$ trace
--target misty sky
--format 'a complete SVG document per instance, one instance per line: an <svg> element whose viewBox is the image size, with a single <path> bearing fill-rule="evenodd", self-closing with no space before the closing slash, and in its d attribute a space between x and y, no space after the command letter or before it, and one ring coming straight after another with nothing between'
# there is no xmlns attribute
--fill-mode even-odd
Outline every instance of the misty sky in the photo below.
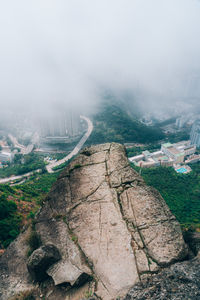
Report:
<svg viewBox="0 0 200 300"><path fill-rule="evenodd" d="M34 109L50 107L55 108L55 104L62 108L64 104L81 108L92 107L98 102L102 90L107 89L113 91L117 96L128 90L131 94L142 102L149 103L151 107L167 102L171 103L185 99L189 105L191 99L200 97L200 2L196 0L56 0L17 0L7 0L0 3L0 93L1 107L20 109L26 107Z"/></svg>

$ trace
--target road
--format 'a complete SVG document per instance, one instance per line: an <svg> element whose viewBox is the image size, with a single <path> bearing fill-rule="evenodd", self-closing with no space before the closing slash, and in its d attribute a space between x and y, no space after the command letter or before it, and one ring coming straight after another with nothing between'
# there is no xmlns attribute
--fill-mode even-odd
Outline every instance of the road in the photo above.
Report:
<svg viewBox="0 0 200 300"><path fill-rule="evenodd" d="M20 179L22 179L23 181L23 179L28 177L32 175L36 172L38 173L42 170L38 169L24 174L22 175L18 175L14 176L16 175L9 177L0 179L0 184L3 184L13 181Z"/></svg>
<svg viewBox="0 0 200 300"><path fill-rule="evenodd" d="M72 151L72 152L62 159L56 162L53 162L47 165L46 168L49 173L55 172L53 170L53 168L62 164L66 162L72 158L74 156L80 151L84 144L91 134L93 130L93 125L90 119L84 116L80 116L80 118L86 121L88 125L88 127L87 131L76 146Z"/></svg>
<svg viewBox="0 0 200 300"><path fill-rule="evenodd" d="M16 137L15 137L10 134L8 136L13 144L14 146L15 147L20 149L20 153L24 155L27 154L29 154L33 150L35 141L36 139L37 134L36 132L33 136L32 141L33 139L32 144L30 144L27 146L25 146L21 144L17 141Z"/></svg>
<svg viewBox="0 0 200 300"><path fill-rule="evenodd" d="M46 168L49 173L54 173L53 168L60 165L61 164L66 162L69 160L79 152L91 134L93 130L93 125L90 119L84 116L80 116L80 118L86 121L88 126L87 132L84 135L79 142L72 151L67 156L60 160L56 162L50 163L50 164L46 166ZM20 179L31 176L34 172L40 172L41 170L39 169L37 170L35 170L22 175L14 176L9 177L0 179L0 184L8 183L8 182Z"/></svg>
<svg viewBox="0 0 200 300"><path fill-rule="evenodd" d="M13 144L14 146L15 147L20 149L20 150L22 154L25 150L25 146L20 144L19 143L15 137L10 134L8 136Z"/></svg>

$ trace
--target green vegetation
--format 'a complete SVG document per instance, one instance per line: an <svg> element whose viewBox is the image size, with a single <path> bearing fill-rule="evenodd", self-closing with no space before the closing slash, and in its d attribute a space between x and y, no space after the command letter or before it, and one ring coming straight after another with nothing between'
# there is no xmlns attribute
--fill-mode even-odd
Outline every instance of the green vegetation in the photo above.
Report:
<svg viewBox="0 0 200 300"><path fill-rule="evenodd" d="M3 178L8 177L12 175L21 175L31 171L39 169L43 169L45 166L44 159L43 161L43 156L40 155L35 153L31 153L23 156L20 154L16 154L13 163L11 164L7 167L0 169L0 178Z"/></svg>
<svg viewBox="0 0 200 300"><path fill-rule="evenodd" d="M69 153L69 151L67 152L59 153L55 153L48 155L54 159L60 160L64 158L67 154L68 153Z"/></svg>
<svg viewBox="0 0 200 300"><path fill-rule="evenodd" d="M153 152L157 150L160 150L161 146L161 145L156 143L154 144L150 144L145 146L135 147L127 148L126 150L128 158L129 157L135 156L141 154L143 151L148 150L149 152Z"/></svg>
<svg viewBox="0 0 200 300"><path fill-rule="evenodd" d="M92 294L94 294L92 289L89 289L89 290L85 292L85 298L88 299L94 295Z"/></svg>
<svg viewBox="0 0 200 300"><path fill-rule="evenodd" d="M23 193L23 195L26 201L33 201L33 199L36 203L41 204L42 201L46 195L49 191L52 185L55 181L57 179L58 173L54 174L45 173L45 174L38 175L36 174L32 176L29 180L22 184L15 187L16 189L20 189Z"/></svg>
<svg viewBox="0 0 200 300"><path fill-rule="evenodd" d="M46 174L36 174L31 177L28 181L22 184L14 186L4 185L0 185L0 247L4 248L8 246L10 242L14 240L19 233L21 227L28 222L30 223L34 217L35 213L38 209L44 200L52 185L56 180L56 179L59 174L60 173L52 174L44 173Z"/></svg>
<svg viewBox="0 0 200 300"><path fill-rule="evenodd" d="M75 159L73 158L77 157L75 156L73 157L67 161L59 165L52 168L53 171L57 171L61 170L67 166L68 166L71 161Z"/></svg>
<svg viewBox="0 0 200 300"><path fill-rule="evenodd" d="M78 237L74 235L71 236L72 242L73 240L76 244L78 241Z"/></svg>
<svg viewBox="0 0 200 300"><path fill-rule="evenodd" d="M175 172L173 168L169 167L162 167L147 169L142 169L141 174L147 184L157 189L161 194L165 200L172 212L184 228L188 228L191 227L196 228L200 228L200 166L200 162L191 166L193 171L188 174L179 174ZM140 169L130 164L137 170Z"/></svg>
<svg viewBox="0 0 200 300"><path fill-rule="evenodd" d="M69 161L65 162L59 165L52 168L53 171L56 171L61 170L66 167L69 163Z"/></svg>
<svg viewBox="0 0 200 300"><path fill-rule="evenodd" d="M19 234L20 228L21 217L20 216L17 212L17 205L12 201L8 201L3 193L0 197L0 247L7 247L12 240L15 239L18 234Z"/></svg>
<svg viewBox="0 0 200 300"><path fill-rule="evenodd" d="M166 142L169 141L172 143L176 143L180 141L187 140L189 140L190 134L189 136L190 131L189 127L188 129L184 129L175 133L170 133L166 135L165 140Z"/></svg>
<svg viewBox="0 0 200 300"><path fill-rule="evenodd" d="M52 153L44 152L39 155L43 155L43 157L49 157L54 160L56 159L59 160L63 159L70 151L66 151L64 152ZM65 147L66 149L66 146Z"/></svg>
<svg viewBox="0 0 200 300"><path fill-rule="evenodd" d="M32 225L32 230L28 238L27 243L29 247L29 249L27 254L28 258L33 252L35 250L39 248L41 244L41 241L39 236L35 230L34 225Z"/></svg>
<svg viewBox="0 0 200 300"><path fill-rule="evenodd" d="M160 128L153 127L149 127L143 124L136 119L132 117L123 109L116 105L111 105L105 104L107 105L102 106L101 110L93 119L94 129L87 143L90 144L94 144L108 142L115 142L124 143L133 142L148 143L157 141L163 139L164 135Z"/></svg>
<svg viewBox="0 0 200 300"><path fill-rule="evenodd" d="M11 148L13 145L13 144L10 138L9 137L8 135L6 138L7 145L8 144Z"/></svg>
<svg viewBox="0 0 200 300"><path fill-rule="evenodd" d="M176 118L175 117L171 117L173 118L170 118L164 121L159 122L156 124L160 127L175 123L176 122Z"/></svg>

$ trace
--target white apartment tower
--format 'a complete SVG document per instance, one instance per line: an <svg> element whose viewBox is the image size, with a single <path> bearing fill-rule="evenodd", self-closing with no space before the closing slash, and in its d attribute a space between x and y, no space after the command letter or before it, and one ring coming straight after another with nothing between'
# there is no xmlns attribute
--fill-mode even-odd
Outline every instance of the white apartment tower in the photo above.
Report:
<svg viewBox="0 0 200 300"><path fill-rule="evenodd" d="M200 120L196 120L193 125L192 128L190 135L191 144L193 145L197 145L195 146L200 147Z"/></svg>

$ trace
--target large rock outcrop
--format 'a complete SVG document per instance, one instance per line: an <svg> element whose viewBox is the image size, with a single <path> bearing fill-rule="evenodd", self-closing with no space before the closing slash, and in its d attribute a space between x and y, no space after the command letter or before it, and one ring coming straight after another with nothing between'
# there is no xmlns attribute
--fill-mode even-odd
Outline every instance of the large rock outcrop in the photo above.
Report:
<svg viewBox="0 0 200 300"><path fill-rule="evenodd" d="M6 252L0 259L0 299L4 300L21 291L35 289L36 285L33 280L38 280L29 273L28 269L32 271L38 270L38 264L46 274L48 283L45 288L37 285L35 293L39 292L45 294L46 299L82 299L87 295L94 294L102 299L109 300L125 296L130 288L148 274L154 272L173 263L184 259L187 255L188 249L183 239L180 226L157 191L145 185L144 181L130 166L123 146L114 143L89 147L83 150L77 158L73 160L60 176L46 199L45 203L37 215L34 224L34 229L39 236L42 244L41 248L32 253L32 257L28 259L26 255L28 248L27 241L27 231L20 235L18 239L10 245ZM54 251L50 255L50 261L44 251L50 244ZM39 257L37 267L33 262Z"/></svg>

